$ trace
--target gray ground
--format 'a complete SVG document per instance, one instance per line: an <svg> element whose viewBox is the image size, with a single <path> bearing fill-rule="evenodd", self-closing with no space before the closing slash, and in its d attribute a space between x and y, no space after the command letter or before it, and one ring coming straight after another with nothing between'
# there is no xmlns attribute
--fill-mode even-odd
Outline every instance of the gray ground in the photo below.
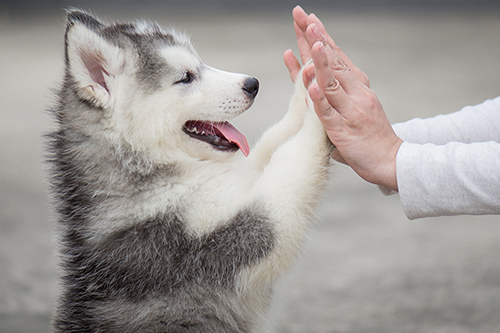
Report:
<svg viewBox="0 0 500 333"><path fill-rule="evenodd" d="M473 217L468 216L407 221L397 196L383 197L374 186L365 183L343 165L332 168L332 181L320 210L321 217L297 266L280 285L281 301L279 321L285 332L485 332L500 332L500 220L495 216ZM52 253L50 216L42 161L42 134L50 130L50 118L42 111L50 104L50 88L55 87L62 72L63 12L19 17L0 12L0 333L27 332L47 332L56 287L54 281L56 269ZM427 12L341 12L316 11L344 50L367 73L392 122L450 112L498 95L500 84L500 12L457 11ZM189 33L206 63L226 70L249 73L261 79L261 90L254 106L234 123L253 143L264 129L283 115L292 87L281 59L282 51L295 47L289 12L235 14L210 12L191 14L184 11L137 11L119 14L111 8L101 12L110 19L120 18L149 17L168 25L177 26Z"/></svg>

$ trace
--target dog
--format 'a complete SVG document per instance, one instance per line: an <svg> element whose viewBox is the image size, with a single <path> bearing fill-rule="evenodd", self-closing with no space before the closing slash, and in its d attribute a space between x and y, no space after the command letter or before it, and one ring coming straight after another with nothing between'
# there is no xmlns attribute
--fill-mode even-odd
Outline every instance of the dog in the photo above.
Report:
<svg viewBox="0 0 500 333"><path fill-rule="evenodd" d="M259 81L250 76L217 70L203 63L184 34L147 22L106 23L87 12L73 8L67 12L64 77L51 110L56 126L47 141L51 190L57 218L57 244L61 271L60 290L52 323L54 332L120 332L262 332L270 320L269 310L276 281L292 264L309 229L319 198L325 186L332 147L313 109L302 80L297 80L287 116L267 130L251 152L246 139L229 121L251 107L259 88Z"/></svg>

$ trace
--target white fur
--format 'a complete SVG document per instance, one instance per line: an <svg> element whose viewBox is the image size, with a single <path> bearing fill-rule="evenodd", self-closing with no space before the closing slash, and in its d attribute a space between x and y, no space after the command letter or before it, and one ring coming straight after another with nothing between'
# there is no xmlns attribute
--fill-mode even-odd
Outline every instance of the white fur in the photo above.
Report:
<svg viewBox="0 0 500 333"><path fill-rule="evenodd" d="M81 97L93 101L104 109L102 118L86 131L89 136L102 136L115 146L128 145L136 152L156 164L176 163L178 173L173 180L163 183L160 178L154 189L110 197L95 212L94 221L88 232L96 242L105 236L130 224L153 216L167 207L181 207L192 235L204 235L219 227L240 211L255 202L265 209L277 237L275 246L271 254L257 264L244 270L238 277L238 291L240 295L240 306L253 316L256 330L263 327L269 305L266 296L275 281L292 263L305 237L319 196L325 186L329 148L324 130L311 107L306 104L307 93L301 82L297 83L289 111L283 120L266 132L247 158L239 152L233 153L217 151L208 144L190 137L181 129L187 120L228 121L247 109L253 103L242 91L243 82L248 76L221 71L203 64L198 56L181 45L162 49L160 55L172 70L164 79L162 88L152 93L139 89L134 74L137 70L136 57L132 52L118 48L79 24L69 30L71 72L81 90ZM105 86L96 82L88 68L89 60L102 67ZM172 84L181 78L186 70L196 74L195 82L187 85ZM119 194L121 190L118 185L114 190Z"/></svg>

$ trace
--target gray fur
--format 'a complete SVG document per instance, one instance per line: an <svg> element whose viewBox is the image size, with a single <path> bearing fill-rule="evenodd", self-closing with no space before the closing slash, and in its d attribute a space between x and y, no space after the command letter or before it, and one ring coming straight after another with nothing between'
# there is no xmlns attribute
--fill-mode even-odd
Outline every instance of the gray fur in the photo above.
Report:
<svg viewBox="0 0 500 333"><path fill-rule="evenodd" d="M61 273L60 283L61 289L53 320L53 331L74 333L191 332L255 332L265 326L274 281L292 262L303 239L319 196L325 184L330 148L322 126L312 109L306 105L307 90L298 83L287 117L268 131L245 161L232 140L226 140L231 146L219 145L223 138L212 132L208 135L220 141L212 143L192 137L205 135L188 126L191 121L210 122L214 125L231 119L250 107L258 90L258 81L245 75L220 71L203 64L185 36L150 23L116 23L107 25L86 12L74 10L68 12L65 46L66 71L56 104L51 110L58 128L47 136L53 200L58 218L57 225Z"/></svg>
<svg viewBox="0 0 500 333"><path fill-rule="evenodd" d="M64 266L67 273L63 282L68 288L62 300L55 327L62 332L175 332L179 330L195 332L242 332L249 331L244 319L235 311L232 299L235 293L234 278L238 271L256 262L270 251L273 245L273 233L265 219L249 210L237 215L225 226L201 238L192 237L185 232L181 218L174 213L151 220L139 222L129 228L114 233L94 246L87 245L83 236L71 229L64 237L66 248ZM147 308L147 316L138 316L143 310Z"/></svg>
<svg viewBox="0 0 500 333"><path fill-rule="evenodd" d="M222 227L202 237L192 236L186 231L182 212L170 206L147 220L133 220L128 228L123 228L96 240L89 231L91 217L98 215L97 209L111 200L149 191L155 187L159 180L166 182L177 177L176 165L156 165L125 144L115 146L101 142L81 131L79 126L100 121L105 113L90 101L80 99L75 91L73 79L67 70L63 87L59 93L58 103L52 111L60 129L48 136L52 175L51 182L59 219L61 263L63 274L61 284L63 289L53 323L55 332L249 332L250 323L234 307L235 277L241 269L255 263L272 250L274 238L272 229L264 217L250 207L236 215ZM180 35L165 31L155 25L149 25L147 33L138 31L133 23L105 25L84 12L72 11L68 13L68 30L77 20L120 47L132 47L138 52L141 70L137 74L140 83L148 89L157 89L167 67L155 53L159 45L188 44ZM69 61L66 51L67 66Z"/></svg>
<svg viewBox="0 0 500 333"><path fill-rule="evenodd" d="M188 38L184 35L174 30L164 29L155 23L145 22L135 22L115 23L107 25L89 14L78 10L73 10L68 12L68 22L66 34L73 25L77 22L84 24L89 28L110 42L121 48L125 48L130 47L135 49L139 58L139 70L137 73L142 88L151 90L155 90L161 87L160 82L161 78L168 72L168 67L157 54L156 51L162 46L182 45L182 46L193 50ZM66 51L66 63L68 65L69 59ZM147 30L141 30L140 26L147 27ZM66 49L68 46L66 37Z"/></svg>

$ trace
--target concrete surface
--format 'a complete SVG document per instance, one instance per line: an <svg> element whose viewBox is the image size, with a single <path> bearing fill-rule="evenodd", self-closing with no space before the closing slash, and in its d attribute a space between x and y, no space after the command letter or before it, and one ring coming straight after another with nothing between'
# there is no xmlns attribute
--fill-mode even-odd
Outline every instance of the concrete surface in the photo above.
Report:
<svg viewBox="0 0 500 333"><path fill-rule="evenodd" d="M281 298L279 321L283 332L427 332L482 333L500 332L500 218L493 216L473 217L467 216L407 221L396 196L383 197L374 186L365 183L344 166L335 166L332 170L332 180L320 210L321 217L299 262L279 287ZM44 181L42 135L51 129L50 119L44 110L50 103L50 89L56 87L62 72L62 44L64 20L62 11L21 16L0 12L0 333L47 332L56 288L54 281L56 270L51 241L50 211ZM451 112L500 94L500 13L475 11L375 11L327 11L317 8L316 13L326 22L328 29L347 54L366 72L393 122ZM233 123L254 143L264 129L283 115L292 87L281 59L282 52L288 48L296 49L289 12L259 13L188 12L183 10L138 10L119 13L116 8L107 8L98 12L109 19L125 19L147 17L179 28L189 33L206 63L227 70L248 73L261 79L261 90L254 106Z"/></svg>

